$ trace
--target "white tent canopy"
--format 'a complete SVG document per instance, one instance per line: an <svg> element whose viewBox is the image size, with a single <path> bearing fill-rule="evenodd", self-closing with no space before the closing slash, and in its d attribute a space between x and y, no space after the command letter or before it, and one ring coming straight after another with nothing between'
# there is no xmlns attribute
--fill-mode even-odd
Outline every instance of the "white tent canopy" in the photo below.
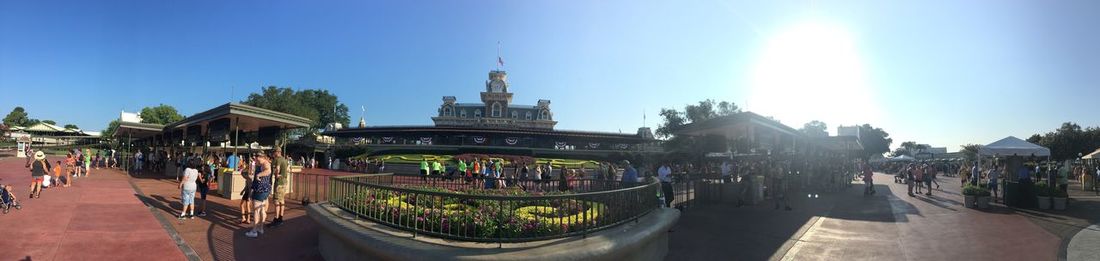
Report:
<svg viewBox="0 0 1100 261"><path fill-rule="evenodd" d="M893 162L898 161L915 161L916 159L912 157L905 155L901 155L899 156L890 158L887 160Z"/></svg>
<svg viewBox="0 0 1100 261"><path fill-rule="evenodd" d="M1022 140L1012 136L1010 136L984 146L979 149L979 154L985 156L1050 156L1050 149Z"/></svg>

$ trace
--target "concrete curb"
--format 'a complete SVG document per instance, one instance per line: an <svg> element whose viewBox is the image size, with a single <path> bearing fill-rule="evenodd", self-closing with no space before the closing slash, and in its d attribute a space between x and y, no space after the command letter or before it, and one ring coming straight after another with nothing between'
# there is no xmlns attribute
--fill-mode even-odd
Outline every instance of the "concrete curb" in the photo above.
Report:
<svg viewBox="0 0 1100 261"><path fill-rule="evenodd" d="M1100 260L1100 249L1095 248L1100 245L1100 225L1095 224L1081 230L1076 234L1070 240L1066 249L1066 260Z"/></svg>
<svg viewBox="0 0 1100 261"><path fill-rule="evenodd" d="M639 219L636 223L632 222L590 234L586 237L576 237L524 243L476 243L446 240L422 236L414 238L408 233L382 225L356 218L326 203L308 205L307 212L320 225L318 249L326 260L359 260L364 259L399 260L663 260L668 250L669 229L675 224L681 214L678 210L664 208L655 210Z"/></svg>

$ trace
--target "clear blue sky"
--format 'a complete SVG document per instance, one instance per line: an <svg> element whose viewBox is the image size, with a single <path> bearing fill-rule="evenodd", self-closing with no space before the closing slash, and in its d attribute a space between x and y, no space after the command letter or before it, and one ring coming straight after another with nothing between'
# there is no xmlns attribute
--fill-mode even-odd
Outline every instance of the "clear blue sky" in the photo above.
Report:
<svg viewBox="0 0 1100 261"><path fill-rule="evenodd" d="M956 150L961 143L988 143L1007 135L1025 136L1051 130L1068 120L1095 127L1100 121L1094 107L1100 96L1100 1L664 1L392 1L397 3L355 1L0 1L0 109L5 115L13 106L25 106L33 118L76 124L86 129L101 129L122 110L132 111L162 103L176 106L185 116L236 99L267 85L329 89L352 109L353 122L359 119L359 106L366 105L368 125L429 124L444 95L456 95L461 102L475 102L495 59L499 40L517 104L534 104L539 98L552 99L558 128L632 132L642 125L642 111L648 112L648 126L656 127L661 107L677 107L706 98L730 100L796 127L811 119L825 120L832 132L837 124L869 123L887 130L898 141L912 140Z"/></svg>

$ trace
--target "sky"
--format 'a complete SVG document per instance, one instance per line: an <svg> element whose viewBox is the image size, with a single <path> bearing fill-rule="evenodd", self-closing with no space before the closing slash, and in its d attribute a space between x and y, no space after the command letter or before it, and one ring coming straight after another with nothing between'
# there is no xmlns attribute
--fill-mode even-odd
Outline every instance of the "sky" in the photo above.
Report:
<svg viewBox="0 0 1100 261"><path fill-rule="evenodd" d="M640 126L658 127L660 108L676 108L705 99L726 100L796 128L811 120L825 121L834 135L836 126L867 123L890 132L895 147L903 141L915 141L954 151L964 143L986 144L1012 134L1021 138L1053 130L1066 120L1097 127L1100 117L1092 108L1100 96L1100 15L1100 0L1046 1L558 1L0 1L0 114L22 105L33 118L76 124L84 129L101 130L122 111L135 112L145 107L168 103L187 116L231 101L239 101L264 86L330 90L350 107L353 125L363 114L369 125L429 125L444 96L457 96L459 102L477 102L500 51L516 104L534 104L540 99L550 99L558 129L634 133Z"/></svg>

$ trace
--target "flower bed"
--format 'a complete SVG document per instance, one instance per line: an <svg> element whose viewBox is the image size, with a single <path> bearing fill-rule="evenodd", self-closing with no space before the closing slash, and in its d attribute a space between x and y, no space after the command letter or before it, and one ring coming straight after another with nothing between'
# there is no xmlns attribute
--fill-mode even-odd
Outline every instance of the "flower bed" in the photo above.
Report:
<svg viewBox="0 0 1100 261"><path fill-rule="evenodd" d="M433 187L401 186L405 191L377 188L365 189L349 195L342 201L342 206L374 220L400 227L410 227L420 231L462 238L496 238L501 239L550 237L596 227L608 208L603 203L566 197L539 198L539 196L567 195L571 192L528 192L521 190L484 190L480 189L450 190ZM483 196L506 196L509 200L491 199ZM530 196L532 200L523 199Z"/></svg>

